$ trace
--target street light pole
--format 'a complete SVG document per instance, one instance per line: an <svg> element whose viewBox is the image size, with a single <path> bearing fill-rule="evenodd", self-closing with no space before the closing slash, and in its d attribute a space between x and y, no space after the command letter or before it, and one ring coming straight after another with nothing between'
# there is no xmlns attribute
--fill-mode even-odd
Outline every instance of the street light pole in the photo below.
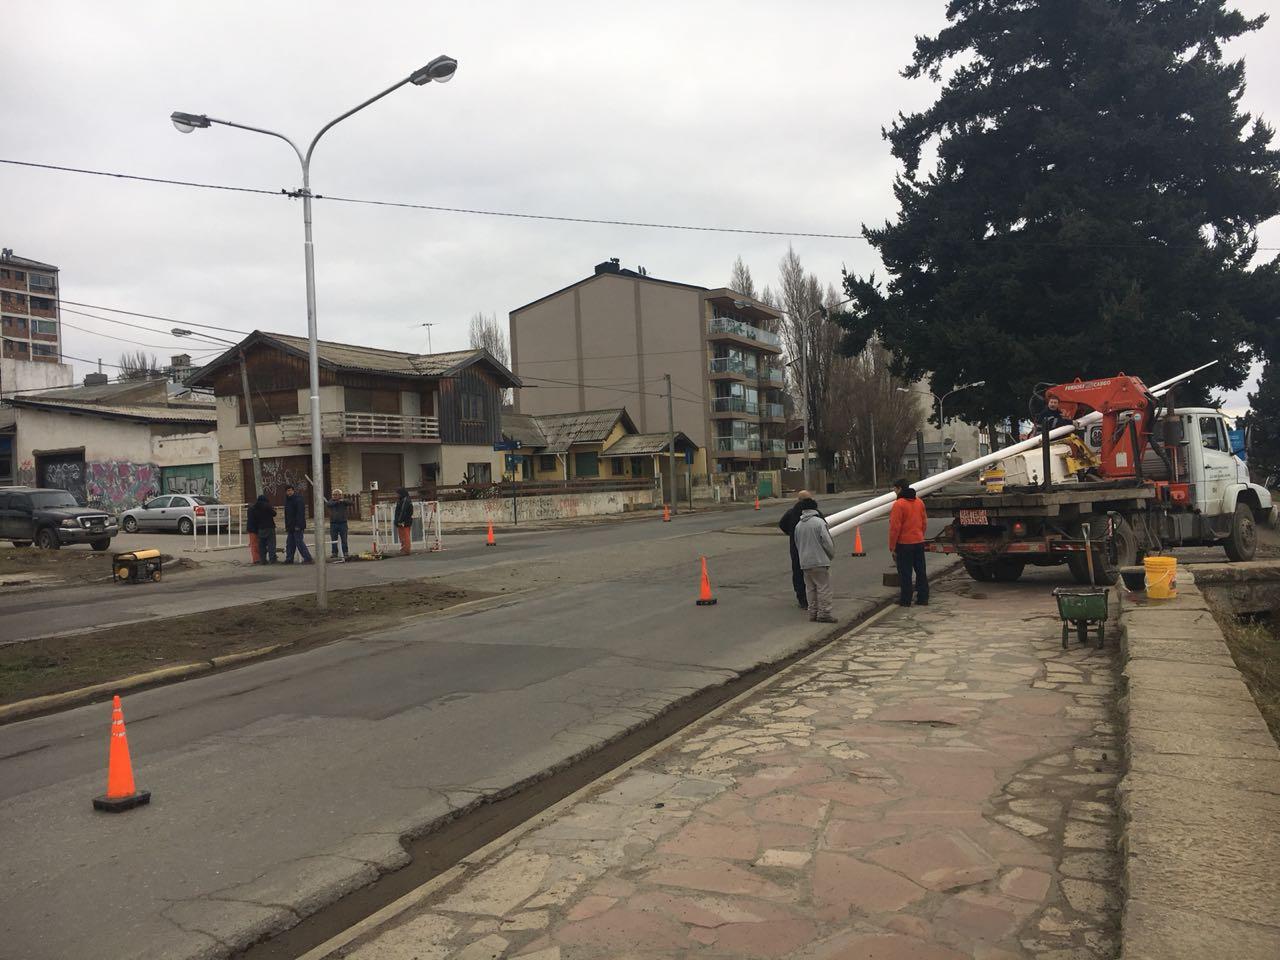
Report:
<svg viewBox="0 0 1280 960"><path fill-rule="evenodd" d="M672 384L671 376L668 372L664 377L667 389L668 429L668 437L671 511L673 515L678 513L678 495L676 487L676 476Z"/></svg>
<svg viewBox="0 0 1280 960"><path fill-rule="evenodd" d="M256 132L283 140L292 148L300 161L303 187L295 196L301 196L303 202L304 254L309 352L309 411L311 423L312 465L311 473L316 575L316 605L321 610L327 609L326 560L323 526L324 500L323 441L320 414L318 345L310 173L310 163L316 146L325 133L338 123L407 84L421 86L431 82L448 82L456 72L457 60L441 55L413 73L330 121L315 134L304 153L292 139L275 131L200 115L177 112L171 113L171 120L179 132L186 133L215 124Z"/></svg>

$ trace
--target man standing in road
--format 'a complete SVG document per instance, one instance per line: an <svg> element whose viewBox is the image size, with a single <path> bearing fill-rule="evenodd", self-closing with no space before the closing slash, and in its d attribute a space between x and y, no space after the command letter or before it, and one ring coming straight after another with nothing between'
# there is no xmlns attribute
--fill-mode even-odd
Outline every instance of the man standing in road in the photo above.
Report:
<svg viewBox="0 0 1280 960"><path fill-rule="evenodd" d="M923 503L905 479L894 480L893 488L897 498L891 509L889 531L889 549L895 560L900 583L899 605L910 607L914 580L917 605L928 605L929 594L924 545L927 522L927 514Z"/></svg>
<svg viewBox="0 0 1280 960"><path fill-rule="evenodd" d="M829 569L834 555L834 544L825 520L817 508L816 502L809 496L799 502L801 517L795 528L793 535L805 581L810 621L829 623L836 622L831 612L832 594Z"/></svg>
<svg viewBox="0 0 1280 960"><path fill-rule="evenodd" d="M305 542L306 526L306 506L305 499L291 484L286 487L286 495L284 505L286 532L286 564L294 564L294 553L298 551L302 564L309 564L313 562L308 548Z"/></svg>
<svg viewBox="0 0 1280 960"><path fill-rule="evenodd" d="M266 494L260 494L249 511L249 524L256 531L259 550L259 559L253 562L257 565L273 564L277 562L275 524L276 509L270 505Z"/></svg>
<svg viewBox="0 0 1280 960"><path fill-rule="evenodd" d="M796 503L783 515L778 524L779 529L788 536L793 590L801 609L808 609L808 603L804 573L801 566L794 535L795 529L800 520L802 511L801 503L812 498L811 492L801 489L796 496Z"/></svg>
<svg viewBox="0 0 1280 960"><path fill-rule="evenodd" d="M348 504L343 496L343 491L339 488L334 488L331 495L332 499L325 501L330 513L330 527L331 557L335 559L339 558L339 543L341 547L341 558L344 562L349 553L348 540Z"/></svg>
<svg viewBox="0 0 1280 960"><path fill-rule="evenodd" d="M401 546L400 555L409 555L411 551L411 534L414 510L413 503L410 499L406 488L400 487L397 491L397 499L394 510L393 521Z"/></svg>

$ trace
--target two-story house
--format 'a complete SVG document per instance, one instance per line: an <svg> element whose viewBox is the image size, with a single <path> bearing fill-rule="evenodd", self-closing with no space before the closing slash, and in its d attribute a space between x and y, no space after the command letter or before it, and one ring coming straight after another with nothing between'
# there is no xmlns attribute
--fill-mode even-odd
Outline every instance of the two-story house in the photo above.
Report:
<svg viewBox="0 0 1280 960"><path fill-rule="evenodd" d="M520 380L484 349L428 354L416 354L322 341L318 350L325 495L338 486L347 495L378 489L383 491L441 483L482 482L502 476L502 454L492 448L501 438L501 401L503 390L520 386ZM211 389L216 399L220 494L225 502L249 502L261 491L278 504L287 484L309 489L312 427L309 406L308 340L301 337L256 331L189 377L190 384ZM246 407L240 369L241 353L248 371L264 489L256 490Z"/></svg>

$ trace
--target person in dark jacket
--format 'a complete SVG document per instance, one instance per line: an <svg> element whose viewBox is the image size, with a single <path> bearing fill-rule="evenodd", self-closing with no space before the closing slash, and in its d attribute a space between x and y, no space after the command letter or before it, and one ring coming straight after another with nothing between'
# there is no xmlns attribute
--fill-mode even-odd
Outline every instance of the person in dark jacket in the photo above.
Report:
<svg viewBox="0 0 1280 960"><path fill-rule="evenodd" d="M306 524L306 507L305 498L291 485L287 485L284 505L286 533L286 564L294 564L294 553L298 551L302 564L309 564L313 562L310 552L305 542Z"/></svg>
<svg viewBox="0 0 1280 960"><path fill-rule="evenodd" d="M779 529L788 536L793 590L801 609L808 609L805 579L800 563L794 532L803 512L801 502L812 498L812 494L806 490L802 490L797 493L797 502L783 516L778 524Z"/></svg>
<svg viewBox="0 0 1280 960"><path fill-rule="evenodd" d="M343 497L343 491L339 488L333 488L331 495L332 499L326 501L326 505L330 512L330 535L331 557L338 558L339 554L339 542L341 546L341 556L344 561L349 554L348 539L348 504Z"/></svg>
<svg viewBox="0 0 1280 960"><path fill-rule="evenodd" d="M406 488L400 487L397 491L397 499L394 510L393 521L401 546L400 555L409 555L411 551L411 535L414 511L414 507Z"/></svg>
<svg viewBox="0 0 1280 960"><path fill-rule="evenodd" d="M266 495L258 495L255 505L249 509L248 525L256 531L259 547L259 560L254 562L258 565L277 562L275 522L276 510L270 504Z"/></svg>

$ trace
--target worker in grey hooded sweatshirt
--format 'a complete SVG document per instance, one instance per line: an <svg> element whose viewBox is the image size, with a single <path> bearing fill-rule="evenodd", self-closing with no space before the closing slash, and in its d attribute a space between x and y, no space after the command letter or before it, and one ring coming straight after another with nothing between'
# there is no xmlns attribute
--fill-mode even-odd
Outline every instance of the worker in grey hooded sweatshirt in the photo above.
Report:
<svg viewBox="0 0 1280 960"><path fill-rule="evenodd" d="M801 568L804 575L810 621L829 623L836 622L831 612L832 594L829 569L834 555L834 545L826 522L818 510L818 506L812 498L800 501L801 517L794 529L794 538Z"/></svg>

